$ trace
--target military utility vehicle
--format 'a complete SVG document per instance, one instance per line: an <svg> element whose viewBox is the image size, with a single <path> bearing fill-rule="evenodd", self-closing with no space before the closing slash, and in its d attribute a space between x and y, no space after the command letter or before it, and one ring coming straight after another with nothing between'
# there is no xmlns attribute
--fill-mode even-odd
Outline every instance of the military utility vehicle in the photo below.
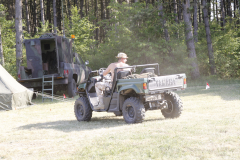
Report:
<svg viewBox="0 0 240 160"><path fill-rule="evenodd" d="M49 33L43 35L36 39L25 39L23 43L24 43L26 50L27 67L21 66L18 71L18 82L28 88L34 88L34 90L42 91L43 80L50 82L43 85L50 88L54 85L54 93L62 89L65 94L67 92L69 97L73 97L76 95L77 87L80 83L85 83L88 77L90 70L86 65L88 64L88 61L84 63L77 53L74 52L73 41L74 43L74 38L69 39L62 36L59 36L53 33Z"/></svg>
<svg viewBox="0 0 240 160"><path fill-rule="evenodd" d="M106 77L101 76L104 70L104 68L99 69L99 71L92 71L92 73L98 73L98 75L94 77L91 73L86 82L82 83L78 86L78 93L80 97L75 101L74 110L77 121L90 121L92 116L92 111L101 112L113 112L117 116L123 115L124 119L127 123L139 123L143 121L145 117L145 111L150 110L160 109L162 113L165 118L175 118L180 116L183 107L182 102L180 98L174 91L183 90L187 87L186 80L186 76L184 73L180 74L160 76L159 71L159 63L154 64L150 64L130 66L126 67L116 68L114 72L114 76L111 88L107 87L104 92L104 96L103 100L105 108L103 109L95 109L98 104L98 97L95 90L95 84L100 81L106 81L111 80L111 76L109 73ZM136 68L143 68L140 74L135 74Z"/></svg>

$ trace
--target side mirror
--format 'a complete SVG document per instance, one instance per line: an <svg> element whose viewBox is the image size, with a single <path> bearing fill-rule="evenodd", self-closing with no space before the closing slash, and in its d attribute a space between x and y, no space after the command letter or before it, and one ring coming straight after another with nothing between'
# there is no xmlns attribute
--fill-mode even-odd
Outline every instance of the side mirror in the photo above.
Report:
<svg viewBox="0 0 240 160"><path fill-rule="evenodd" d="M89 63L88 59L85 63L87 66Z"/></svg>

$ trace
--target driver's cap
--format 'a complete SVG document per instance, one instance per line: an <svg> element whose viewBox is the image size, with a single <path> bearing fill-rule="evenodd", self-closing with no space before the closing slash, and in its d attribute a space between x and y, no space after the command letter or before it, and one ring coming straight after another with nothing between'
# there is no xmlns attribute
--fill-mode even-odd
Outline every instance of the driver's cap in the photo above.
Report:
<svg viewBox="0 0 240 160"><path fill-rule="evenodd" d="M118 53L119 54L115 57L118 58L128 58L126 54L122 52Z"/></svg>

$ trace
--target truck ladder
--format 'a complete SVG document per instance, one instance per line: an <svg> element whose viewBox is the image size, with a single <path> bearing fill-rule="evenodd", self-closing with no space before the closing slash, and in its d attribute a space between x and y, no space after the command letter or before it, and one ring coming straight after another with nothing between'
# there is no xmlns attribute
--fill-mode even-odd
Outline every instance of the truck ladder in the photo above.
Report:
<svg viewBox="0 0 240 160"><path fill-rule="evenodd" d="M44 102L44 99L52 99L53 102L53 98L54 86L54 75L50 76L45 76L43 75L42 81L43 79L42 84L42 102ZM43 96L45 95L44 92L45 91L52 91L52 96ZM45 84L47 83L51 83L52 84L52 88L45 89ZM50 80L46 80L44 79L48 79L51 78Z"/></svg>

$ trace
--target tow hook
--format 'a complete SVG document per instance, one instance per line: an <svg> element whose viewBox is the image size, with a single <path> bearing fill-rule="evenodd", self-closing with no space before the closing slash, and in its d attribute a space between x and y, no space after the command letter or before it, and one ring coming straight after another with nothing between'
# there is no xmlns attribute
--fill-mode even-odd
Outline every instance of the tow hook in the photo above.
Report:
<svg viewBox="0 0 240 160"><path fill-rule="evenodd" d="M163 100L162 103L158 101L159 102L157 102L160 107L161 111L163 109L168 109L168 105L166 100Z"/></svg>

